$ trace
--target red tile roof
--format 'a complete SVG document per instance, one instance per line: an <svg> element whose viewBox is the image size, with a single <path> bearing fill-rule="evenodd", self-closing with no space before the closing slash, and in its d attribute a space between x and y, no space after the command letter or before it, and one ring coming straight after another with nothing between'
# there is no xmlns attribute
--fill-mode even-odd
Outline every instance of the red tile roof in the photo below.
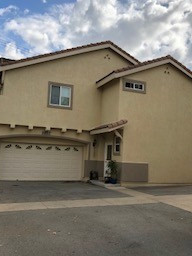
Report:
<svg viewBox="0 0 192 256"><path fill-rule="evenodd" d="M123 119L124 120L122 120L115 122L111 123L98 126L90 130L91 131L97 130L100 129L109 128L109 129L118 127L119 126L126 124L128 121Z"/></svg>
<svg viewBox="0 0 192 256"><path fill-rule="evenodd" d="M6 62L2 63L2 66L4 66L19 63L28 61L51 56L63 53L71 52L77 50L83 49L85 48L89 48L102 45L109 44L116 48L116 49L120 51L124 54L136 61L137 63L141 63L138 60L129 54L121 48L112 42L110 41L105 41L101 42L80 46L73 48L68 49L54 52L49 53L35 56L23 59L17 60L10 62Z"/></svg>
<svg viewBox="0 0 192 256"><path fill-rule="evenodd" d="M124 68L118 69L111 72L109 74L97 81L97 83L107 77L114 73L119 73L135 69L139 67L146 66L150 64L156 63L164 60L171 60L177 64L188 72L192 75L192 71L190 70L185 66L177 60L170 55L168 55L166 56L154 59L148 61L142 62L133 66L128 66Z"/></svg>
<svg viewBox="0 0 192 256"><path fill-rule="evenodd" d="M188 72L190 72L192 75L192 71L190 70L185 66L177 60L170 55L168 55L166 56L154 59L148 61L142 62L136 65L130 67L126 67L121 69L118 69L113 72L117 73L124 72L124 71L133 69L139 67L154 63L165 60L169 59L173 61L179 65Z"/></svg>
<svg viewBox="0 0 192 256"><path fill-rule="evenodd" d="M10 63L15 62L15 60L8 59L6 58L0 57L0 66L9 64Z"/></svg>

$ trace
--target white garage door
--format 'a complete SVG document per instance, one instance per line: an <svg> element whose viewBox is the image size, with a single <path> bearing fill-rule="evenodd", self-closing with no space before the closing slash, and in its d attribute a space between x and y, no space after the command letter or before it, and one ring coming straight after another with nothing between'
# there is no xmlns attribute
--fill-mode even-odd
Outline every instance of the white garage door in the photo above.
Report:
<svg viewBox="0 0 192 256"><path fill-rule="evenodd" d="M0 180L81 180L82 162L82 148L74 146L59 146L34 144L6 143L0 143Z"/></svg>

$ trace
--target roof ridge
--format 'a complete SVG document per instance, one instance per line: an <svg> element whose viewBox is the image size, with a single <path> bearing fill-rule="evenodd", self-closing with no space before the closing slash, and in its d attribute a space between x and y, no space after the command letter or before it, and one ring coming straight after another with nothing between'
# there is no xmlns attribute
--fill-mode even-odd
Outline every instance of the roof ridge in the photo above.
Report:
<svg viewBox="0 0 192 256"><path fill-rule="evenodd" d="M118 50L125 54L129 57L133 59L135 62L140 63L138 60L121 48L111 41L109 40L105 40L107 41L104 41L93 43L88 44L80 46L70 48L48 53L37 55L30 57L24 58L17 60L15 60L11 62L5 62L0 65L3 66L9 65L13 64L16 64L22 62L33 60L45 57L49 57L50 56L64 53L87 48L92 47L98 46L106 44L109 44L116 48Z"/></svg>

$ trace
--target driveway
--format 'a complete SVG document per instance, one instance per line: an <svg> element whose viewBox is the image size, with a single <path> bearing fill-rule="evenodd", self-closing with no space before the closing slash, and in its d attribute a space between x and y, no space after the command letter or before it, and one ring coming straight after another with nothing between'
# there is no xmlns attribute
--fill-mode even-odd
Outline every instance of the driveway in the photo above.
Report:
<svg viewBox="0 0 192 256"><path fill-rule="evenodd" d="M192 194L192 186L190 185L185 185L187 186L182 185L178 186L163 186L141 187L137 187L133 188L134 190L145 193L156 196L173 195L187 195Z"/></svg>
<svg viewBox="0 0 192 256"><path fill-rule="evenodd" d="M93 199L106 198L125 197L127 196L119 192L108 190L108 189L81 182L36 182L20 181L16 182L8 181L0 181L0 203L10 203L33 202L47 201L70 200Z"/></svg>
<svg viewBox="0 0 192 256"><path fill-rule="evenodd" d="M192 256L192 244L191 240L192 234L192 214L182 210L163 204L143 204L145 205L94 207L44 210L0 213L0 221L1 225L0 234L0 256L42 256L83 256L87 255L94 256L172 256Z"/></svg>
<svg viewBox="0 0 192 256"><path fill-rule="evenodd" d="M10 197L12 201L18 200L20 202L14 203L0 203L0 256L74 256L72 255L82 256L88 255L95 256L174 256L192 256L192 245L191 241L192 233L192 195L179 195L175 194L171 195L160 195L156 196L131 189L113 188L107 189L84 183L42 182L31 182L7 183L3 182L4 189L10 195L3 198L6 202ZM53 192L54 195L51 202L50 197ZM46 191L45 195L42 191Z"/></svg>

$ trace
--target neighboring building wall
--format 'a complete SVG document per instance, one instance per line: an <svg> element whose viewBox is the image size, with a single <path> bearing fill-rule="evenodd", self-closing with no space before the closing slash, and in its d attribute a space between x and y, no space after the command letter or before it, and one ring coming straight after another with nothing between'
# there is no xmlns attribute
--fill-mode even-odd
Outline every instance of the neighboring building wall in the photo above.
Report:
<svg viewBox="0 0 192 256"><path fill-rule="evenodd" d="M124 118L128 119L128 123L124 130L123 156L122 163L143 164L143 171L148 163L149 168L148 179L151 183L192 183L192 124L192 102L191 98L192 92L192 83L190 79L171 65L165 65L156 68L131 75L127 78L146 82L146 94L122 91L122 79L120 90L120 114L119 119Z"/></svg>

